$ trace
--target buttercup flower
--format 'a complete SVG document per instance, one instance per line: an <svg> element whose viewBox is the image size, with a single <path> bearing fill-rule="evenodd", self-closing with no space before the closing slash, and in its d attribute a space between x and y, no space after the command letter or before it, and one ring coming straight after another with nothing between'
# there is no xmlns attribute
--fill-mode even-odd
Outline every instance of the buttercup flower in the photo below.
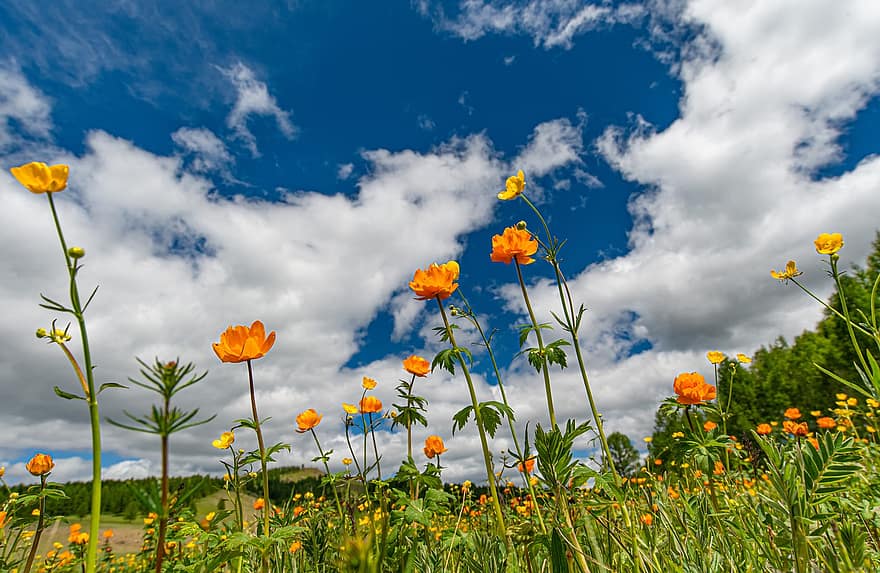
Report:
<svg viewBox="0 0 880 573"><path fill-rule="evenodd" d="M425 300L437 298L443 300L450 297L459 285L455 281L459 278L460 268L457 262L450 261L441 265L433 263L426 269L417 269L409 286L417 296L417 300Z"/></svg>
<svg viewBox="0 0 880 573"><path fill-rule="evenodd" d="M418 377L425 377L430 371L430 363L425 359L416 355L412 355L403 361L403 366L404 370Z"/></svg>
<svg viewBox="0 0 880 573"><path fill-rule="evenodd" d="M775 279L785 281L801 275L803 273L797 269L795 261L789 260L786 265L785 269L783 271L779 272L772 270L770 272L771 277Z"/></svg>
<svg viewBox="0 0 880 573"><path fill-rule="evenodd" d="M383 406L381 401L377 398L373 396L367 396L360 400L359 405L359 409L360 413L376 413L381 411Z"/></svg>
<svg viewBox="0 0 880 573"><path fill-rule="evenodd" d="M440 436L432 435L427 437L425 441L424 452L427 458L432 459L436 456L441 454L447 451Z"/></svg>
<svg viewBox="0 0 880 573"><path fill-rule="evenodd" d="M530 256L535 254L538 248L538 243L527 230L520 230L515 227L507 227L501 235L494 235L492 238L492 245L493 249L490 255L491 261L509 264L515 259L520 264L531 264L535 260Z"/></svg>
<svg viewBox="0 0 880 573"><path fill-rule="evenodd" d="M772 432L772 428L770 424L764 423L760 423L756 429L756 433L760 435L767 435Z"/></svg>
<svg viewBox="0 0 880 573"><path fill-rule="evenodd" d="M212 446L218 449L226 449L234 443L235 437L233 432L228 431L222 433L219 439L212 441Z"/></svg>
<svg viewBox="0 0 880 573"><path fill-rule="evenodd" d="M707 358L711 364L717 364L722 363L725 357L723 353L719 351L709 351L707 354Z"/></svg>
<svg viewBox="0 0 880 573"><path fill-rule="evenodd" d="M506 187L504 191L498 193L497 197L501 200L508 200L516 198L524 191L525 184L524 174L522 170L519 170L517 175L508 177L506 181Z"/></svg>
<svg viewBox="0 0 880 573"><path fill-rule="evenodd" d="M841 233L821 233L814 242L818 254L823 254L830 255L835 253L843 247L844 243Z"/></svg>
<svg viewBox="0 0 880 573"><path fill-rule="evenodd" d="M738 362L745 364L751 363L752 359L748 356L742 353L738 353L736 356Z"/></svg>
<svg viewBox="0 0 880 573"><path fill-rule="evenodd" d="M342 403L342 406L344 410L347 414L356 414L358 411L358 407L354 405L346 403Z"/></svg>
<svg viewBox="0 0 880 573"><path fill-rule="evenodd" d="M674 391L678 396L677 401L682 404L689 405L694 405L699 404L716 398L716 387L706 383L702 375L696 372L679 374L674 381Z"/></svg>
<svg viewBox="0 0 880 573"><path fill-rule="evenodd" d="M27 462L26 467L29 473L35 476L41 476L50 472L54 468L55 464L50 455L41 453L37 453Z"/></svg>
<svg viewBox="0 0 880 573"><path fill-rule="evenodd" d="M796 420L802 417L802 415L798 408L787 408L784 413L784 417L785 417L791 420Z"/></svg>
<svg viewBox="0 0 880 573"><path fill-rule="evenodd" d="M261 358L271 349L275 341L275 334L273 330L267 337L263 323L258 320L249 327L242 325L228 327L226 331L221 334L219 343L212 344L215 353L222 362L237 363Z"/></svg>
<svg viewBox="0 0 880 573"><path fill-rule="evenodd" d="M364 376L362 380L362 387L367 390L370 390L375 388L377 384L378 383L374 380L368 377Z"/></svg>
<svg viewBox="0 0 880 573"><path fill-rule="evenodd" d="M303 433L316 427L322 421L322 415L318 414L315 410L310 408L299 414L296 418L296 422L298 426L297 433Z"/></svg>
<svg viewBox="0 0 880 573"><path fill-rule="evenodd" d="M353 461L351 458L346 457L341 460L343 464L343 465L347 466L354 462Z"/></svg>
<svg viewBox="0 0 880 573"><path fill-rule="evenodd" d="M41 162L33 162L17 167L10 168L10 173L26 188L31 192L36 194L58 192L66 189L69 172L69 166L61 164L50 166Z"/></svg>

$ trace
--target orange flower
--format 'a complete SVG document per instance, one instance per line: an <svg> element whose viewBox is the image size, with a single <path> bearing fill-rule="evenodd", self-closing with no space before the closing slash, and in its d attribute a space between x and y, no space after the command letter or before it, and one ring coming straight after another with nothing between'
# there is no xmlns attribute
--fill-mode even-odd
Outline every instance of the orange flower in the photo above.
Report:
<svg viewBox="0 0 880 573"><path fill-rule="evenodd" d="M306 432L316 427L322 421L322 415L318 414L314 409L310 408L299 414L296 418L296 422L298 426L297 432L302 433Z"/></svg>
<svg viewBox="0 0 880 573"><path fill-rule="evenodd" d="M4 528L6 524L7 520L7 515L8 515L6 511L0 511L0 529Z"/></svg>
<svg viewBox="0 0 880 573"><path fill-rule="evenodd" d="M756 433L760 435L767 435L772 432L772 428L770 424L764 423L760 423L756 429Z"/></svg>
<svg viewBox="0 0 880 573"><path fill-rule="evenodd" d="M789 420L783 421L783 428L786 432L794 435L800 437L806 437L809 432L808 426L806 422L798 423Z"/></svg>
<svg viewBox="0 0 880 573"><path fill-rule="evenodd" d="M833 429L837 426L836 422L833 418L827 417L819 417L816 421L819 428L824 429Z"/></svg>
<svg viewBox="0 0 880 573"><path fill-rule="evenodd" d="M723 462L719 461L721 460L716 460L714 463L713 475L721 475L725 472L725 468Z"/></svg>
<svg viewBox="0 0 880 573"><path fill-rule="evenodd" d="M640 520L643 524L647 526L651 526L653 523L653 515L649 513L648 514L644 514L640 516Z"/></svg>
<svg viewBox="0 0 880 573"><path fill-rule="evenodd" d="M817 253L830 255L835 253L843 247L844 243L841 233L821 233L814 242Z"/></svg>
<svg viewBox="0 0 880 573"><path fill-rule="evenodd" d="M710 432L717 428L717 424L712 421L707 421L704 423L703 427L706 432Z"/></svg>
<svg viewBox="0 0 880 573"><path fill-rule="evenodd" d="M403 367L405 371L418 377L425 377L430 371L430 363L425 359L416 355L412 355L403 361Z"/></svg>
<svg viewBox="0 0 880 573"><path fill-rule="evenodd" d="M819 450L819 443L817 439L813 437L809 437L808 440L811 444L817 450Z"/></svg>
<svg viewBox="0 0 880 573"><path fill-rule="evenodd" d="M709 351L707 354L707 358L711 364L718 364L724 361L725 357L723 353L719 351Z"/></svg>
<svg viewBox="0 0 880 573"><path fill-rule="evenodd" d="M509 264L515 259L520 264L531 264L535 260L530 256L535 254L538 248L538 243L528 231L511 226L506 228L501 235L494 235L492 238L492 245L493 249L490 255L491 261Z"/></svg>
<svg viewBox="0 0 880 573"><path fill-rule="evenodd" d="M262 498L257 498L253 504L253 509L258 511L263 509L265 506L265 500Z"/></svg>
<svg viewBox="0 0 880 573"><path fill-rule="evenodd" d="M58 192L66 189L69 172L69 166L61 164L50 166L41 162L32 162L25 165L11 168L10 171L15 178L26 188L35 194Z"/></svg>
<svg viewBox="0 0 880 573"><path fill-rule="evenodd" d="M418 300L427 300L436 298L443 300L450 297L459 285L455 281L459 279L460 268L457 262L450 261L442 265L432 263L428 269L416 269L413 279L408 286L415 292Z"/></svg>
<svg viewBox="0 0 880 573"><path fill-rule="evenodd" d="M302 543L299 541L296 541L292 542L289 548L289 552L291 553L295 553L298 551L302 548Z"/></svg>
<svg viewBox="0 0 880 573"><path fill-rule="evenodd" d="M367 390L369 390L373 389L377 386L377 382L375 380L368 377L364 376L362 380L362 387Z"/></svg>
<svg viewBox="0 0 880 573"><path fill-rule="evenodd" d="M112 529L106 529L103 533L103 538L108 540L112 538L114 535L114 533Z"/></svg>
<svg viewBox="0 0 880 573"><path fill-rule="evenodd" d="M802 415L798 408L791 407L785 410L784 415L787 418L791 420L796 420L802 417Z"/></svg>
<svg viewBox="0 0 880 573"><path fill-rule="evenodd" d="M427 437L425 441L424 452L427 458L431 459L447 451L440 436L432 435Z"/></svg>
<svg viewBox="0 0 880 573"><path fill-rule="evenodd" d="M41 476L48 473L53 469L55 465L50 455L41 453L37 453L26 463L26 468L33 476Z"/></svg>
<svg viewBox="0 0 880 573"><path fill-rule="evenodd" d="M534 468L535 464L535 457L526 460L524 465L522 462L518 463L517 468L520 473L531 474Z"/></svg>
<svg viewBox="0 0 880 573"><path fill-rule="evenodd" d="M696 372L678 374L674 381L674 391L678 396L677 401L682 404L689 405L694 405L699 404L716 398L716 387L706 383L702 375Z"/></svg>
<svg viewBox="0 0 880 573"><path fill-rule="evenodd" d="M506 186L505 190L497 194L498 199L505 200L513 199L519 196L524 190L525 184L524 174L522 170L519 170L517 175L508 177L506 181Z"/></svg>
<svg viewBox="0 0 880 573"><path fill-rule="evenodd" d="M382 402L377 398L373 396L367 396L360 400L359 405L359 409L360 413L376 413L381 411L383 407Z"/></svg>
<svg viewBox="0 0 880 573"><path fill-rule="evenodd" d="M220 342L212 344L215 353L222 362L237 363L261 358L271 349L275 341L275 334L273 330L267 337L263 323L257 320L249 328L243 325L231 326L220 336Z"/></svg>

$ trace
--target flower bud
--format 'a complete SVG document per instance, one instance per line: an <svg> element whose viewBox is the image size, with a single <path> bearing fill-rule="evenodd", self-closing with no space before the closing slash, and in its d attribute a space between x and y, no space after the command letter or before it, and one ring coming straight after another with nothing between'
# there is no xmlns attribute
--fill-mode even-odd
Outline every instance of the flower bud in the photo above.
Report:
<svg viewBox="0 0 880 573"><path fill-rule="evenodd" d="M68 256L73 259L79 259L85 257L85 252L84 248L80 247L70 247L67 252Z"/></svg>
<svg viewBox="0 0 880 573"><path fill-rule="evenodd" d="M515 226L517 230L526 230L527 226L527 224L525 221L521 220L522 221L517 222Z"/></svg>
<svg viewBox="0 0 880 573"><path fill-rule="evenodd" d="M28 472L35 476L41 476L50 472L54 467L54 463L50 455L41 453L37 453L26 465Z"/></svg>
<svg viewBox="0 0 880 573"><path fill-rule="evenodd" d="M43 328L38 328L36 331L36 336L39 340L48 336L48 332Z"/></svg>

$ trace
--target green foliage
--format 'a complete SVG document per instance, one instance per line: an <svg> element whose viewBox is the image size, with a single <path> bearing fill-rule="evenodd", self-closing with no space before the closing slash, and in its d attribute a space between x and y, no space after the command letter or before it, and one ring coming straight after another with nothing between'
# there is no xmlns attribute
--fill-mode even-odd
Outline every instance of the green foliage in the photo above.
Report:
<svg viewBox="0 0 880 573"><path fill-rule="evenodd" d="M611 461L619 475L624 477L631 476L637 472L640 464L640 455L633 445L629 437L619 432L613 432L608 437L608 444L611 455Z"/></svg>

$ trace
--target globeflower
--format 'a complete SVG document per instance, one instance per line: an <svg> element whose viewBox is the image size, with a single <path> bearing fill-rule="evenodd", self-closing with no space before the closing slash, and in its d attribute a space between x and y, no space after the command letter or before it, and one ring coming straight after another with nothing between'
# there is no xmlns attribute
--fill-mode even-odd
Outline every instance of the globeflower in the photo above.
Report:
<svg viewBox="0 0 880 573"><path fill-rule="evenodd" d="M814 242L817 253L829 255L834 254L842 248L844 243L841 233L821 233Z"/></svg>
<svg viewBox="0 0 880 573"><path fill-rule="evenodd" d="M49 473L54 468L55 464L50 455L41 453L37 453L27 462L26 467L29 473L38 477Z"/></svg>
<svg viewBox="0 0 880 573"><path fill-rule="evenodd" d="M764 423L760 423L756 429L756 433L760 435L767 435L772 432L772 428L770 424Z"/></svg>
<svg viewBox="0 0 880 573"><path fill-rule="evenodd" d="M511 226L506 228L501 235L494 235L492 238L492 250L490 257L491 261L509 264L515 259L520 264L530 264L535 261L531 256L537 252L538 247L538 243L528 231Z"/></svg>
<svg viewBox="0 0 880 573"><path fill-rule="evenodd" d="M498 193L497 197L501 200L510 200L519 196L524 190L526 184L523 171L519 169L517 175L508 177L506 181L506 187L504 191Z"/></svg>
<svg viewBox="0 0 880 573"><path fill-rule="evenodd" d="M425 377L430 371L430 363L425 359L416 355L412 355L403 361L403 367L405 371L418 377Z"/></svg>
<svg viewBox="0 0 880 573"><path fill-rule="evenodd" d="M373 396L367 396L360 400L359 405L359 413L376 413L381 411L383 406L381 401L377 398Z"/></svg>
<svg viewBox="0 0 880 573"><path fill-rule="evenodd" d="M354 405L346 403L342 403L342 406L344 410L347 414L356 414L358 411L358 407Z"/></svg>
<svg viewBox="0 0 880 573"><path fill-rule="evenodd" d="M802 415L799 409L793 407L785 410L784 417L792 420L796 420L802 417Z"/></svg>
<svg viewBox="0 0 880 573"><path fill-rule="evenodd" d="M295 430L299 433L304 433L318 426L321 421L323 416L317 413L314 409L310 408L301 413L296 418L296 422L299 429Z"/></svg>
<svg viewBox="0 0 880 573"><path fill-rule="evenodd" d="M809 432L808 426L806 422L799 423L788 420L783 422L783 428L786 433L792 434L798 437L806 437Z"/></svg>
<svg viewBox="0 0 880 573"><path fill-rule="evenodd" d="M706 432L710 432L717 428L717 424L711 420L707 420L703 425L703 427Z"/></svg>
<svg viewBox="0 0 880 573"><path fill-rule="evenodd" d="M816 422L819 428L824 429L832 429L836 428L837 424L835 420L830 417L821 417L816 420Z"/></svg>
<svg viewBox="0 0 880 573"><path fill-rule="evenodd" d="M219 439L212 441L212 446L218 449L225 449L229 447L234 443L235 437L233 431L228 431L222 433Z"/></svg>
<svg viewBox="0 0 880 573"><path fill-rule="evenodd" d="M682 404L689 405L696 405L716 398L716 387L706 383L704 377L696 372L678 374L674 381L674 391L678 396L677 401Z"/></svg>
<svg viewBox="0 0 880 573"><path fill-rule="evenodd" d="M226 331L221 334L219 343L213 343L212 346L216 354L221 361L227 363L237 363L261 358L271 349L275 341L275 334L273 330L267 337L263 323L257 320L249 327L242 325L228 327Z"/></svg>
<svg viewBox="0 0 880 573"><path fill-rule="evenodd" d="M785 281L792 279L803 274L802 272L798 270L795 261L789 260L786 265L785 269L781 273L771 269L770 273L771 277L778 280Z"/></svg>
<svg viewBox="0 0 880 573"><path fill-rule="evenodd" d="M427 458L432 459L436 456L446 452L447 450L440 436L432 435L427 437L425 441L424 452Z"/></svg>
<svg viewBox="0 0 880 573"><path fill-rule="evenodd" d="M32 162L25 165L11 168L10 171L15 178L26 188L33 193L37 194L58 192L66 189L69 173L69 166L62 164L50 166L41 162Z"/></svg>
<svg viewBox="0 0 880 573"><path fill-rule="evenodd" d="M459 278L460 270L459 264L455 261L450 261L441 265L433 263L426 269L417 269L409 286L417 296L417 300L425 300L437 298L443 300L450 297L459 285L455 281Z"/></svg>
<svg viewBox="0 0 880 573"><path fill-rule="evenodd" d="M517 469L522 473L529 474L533 472L535 464L535 458L534 457L527 459L524 464L521 462L517 464Z"/></svg>

